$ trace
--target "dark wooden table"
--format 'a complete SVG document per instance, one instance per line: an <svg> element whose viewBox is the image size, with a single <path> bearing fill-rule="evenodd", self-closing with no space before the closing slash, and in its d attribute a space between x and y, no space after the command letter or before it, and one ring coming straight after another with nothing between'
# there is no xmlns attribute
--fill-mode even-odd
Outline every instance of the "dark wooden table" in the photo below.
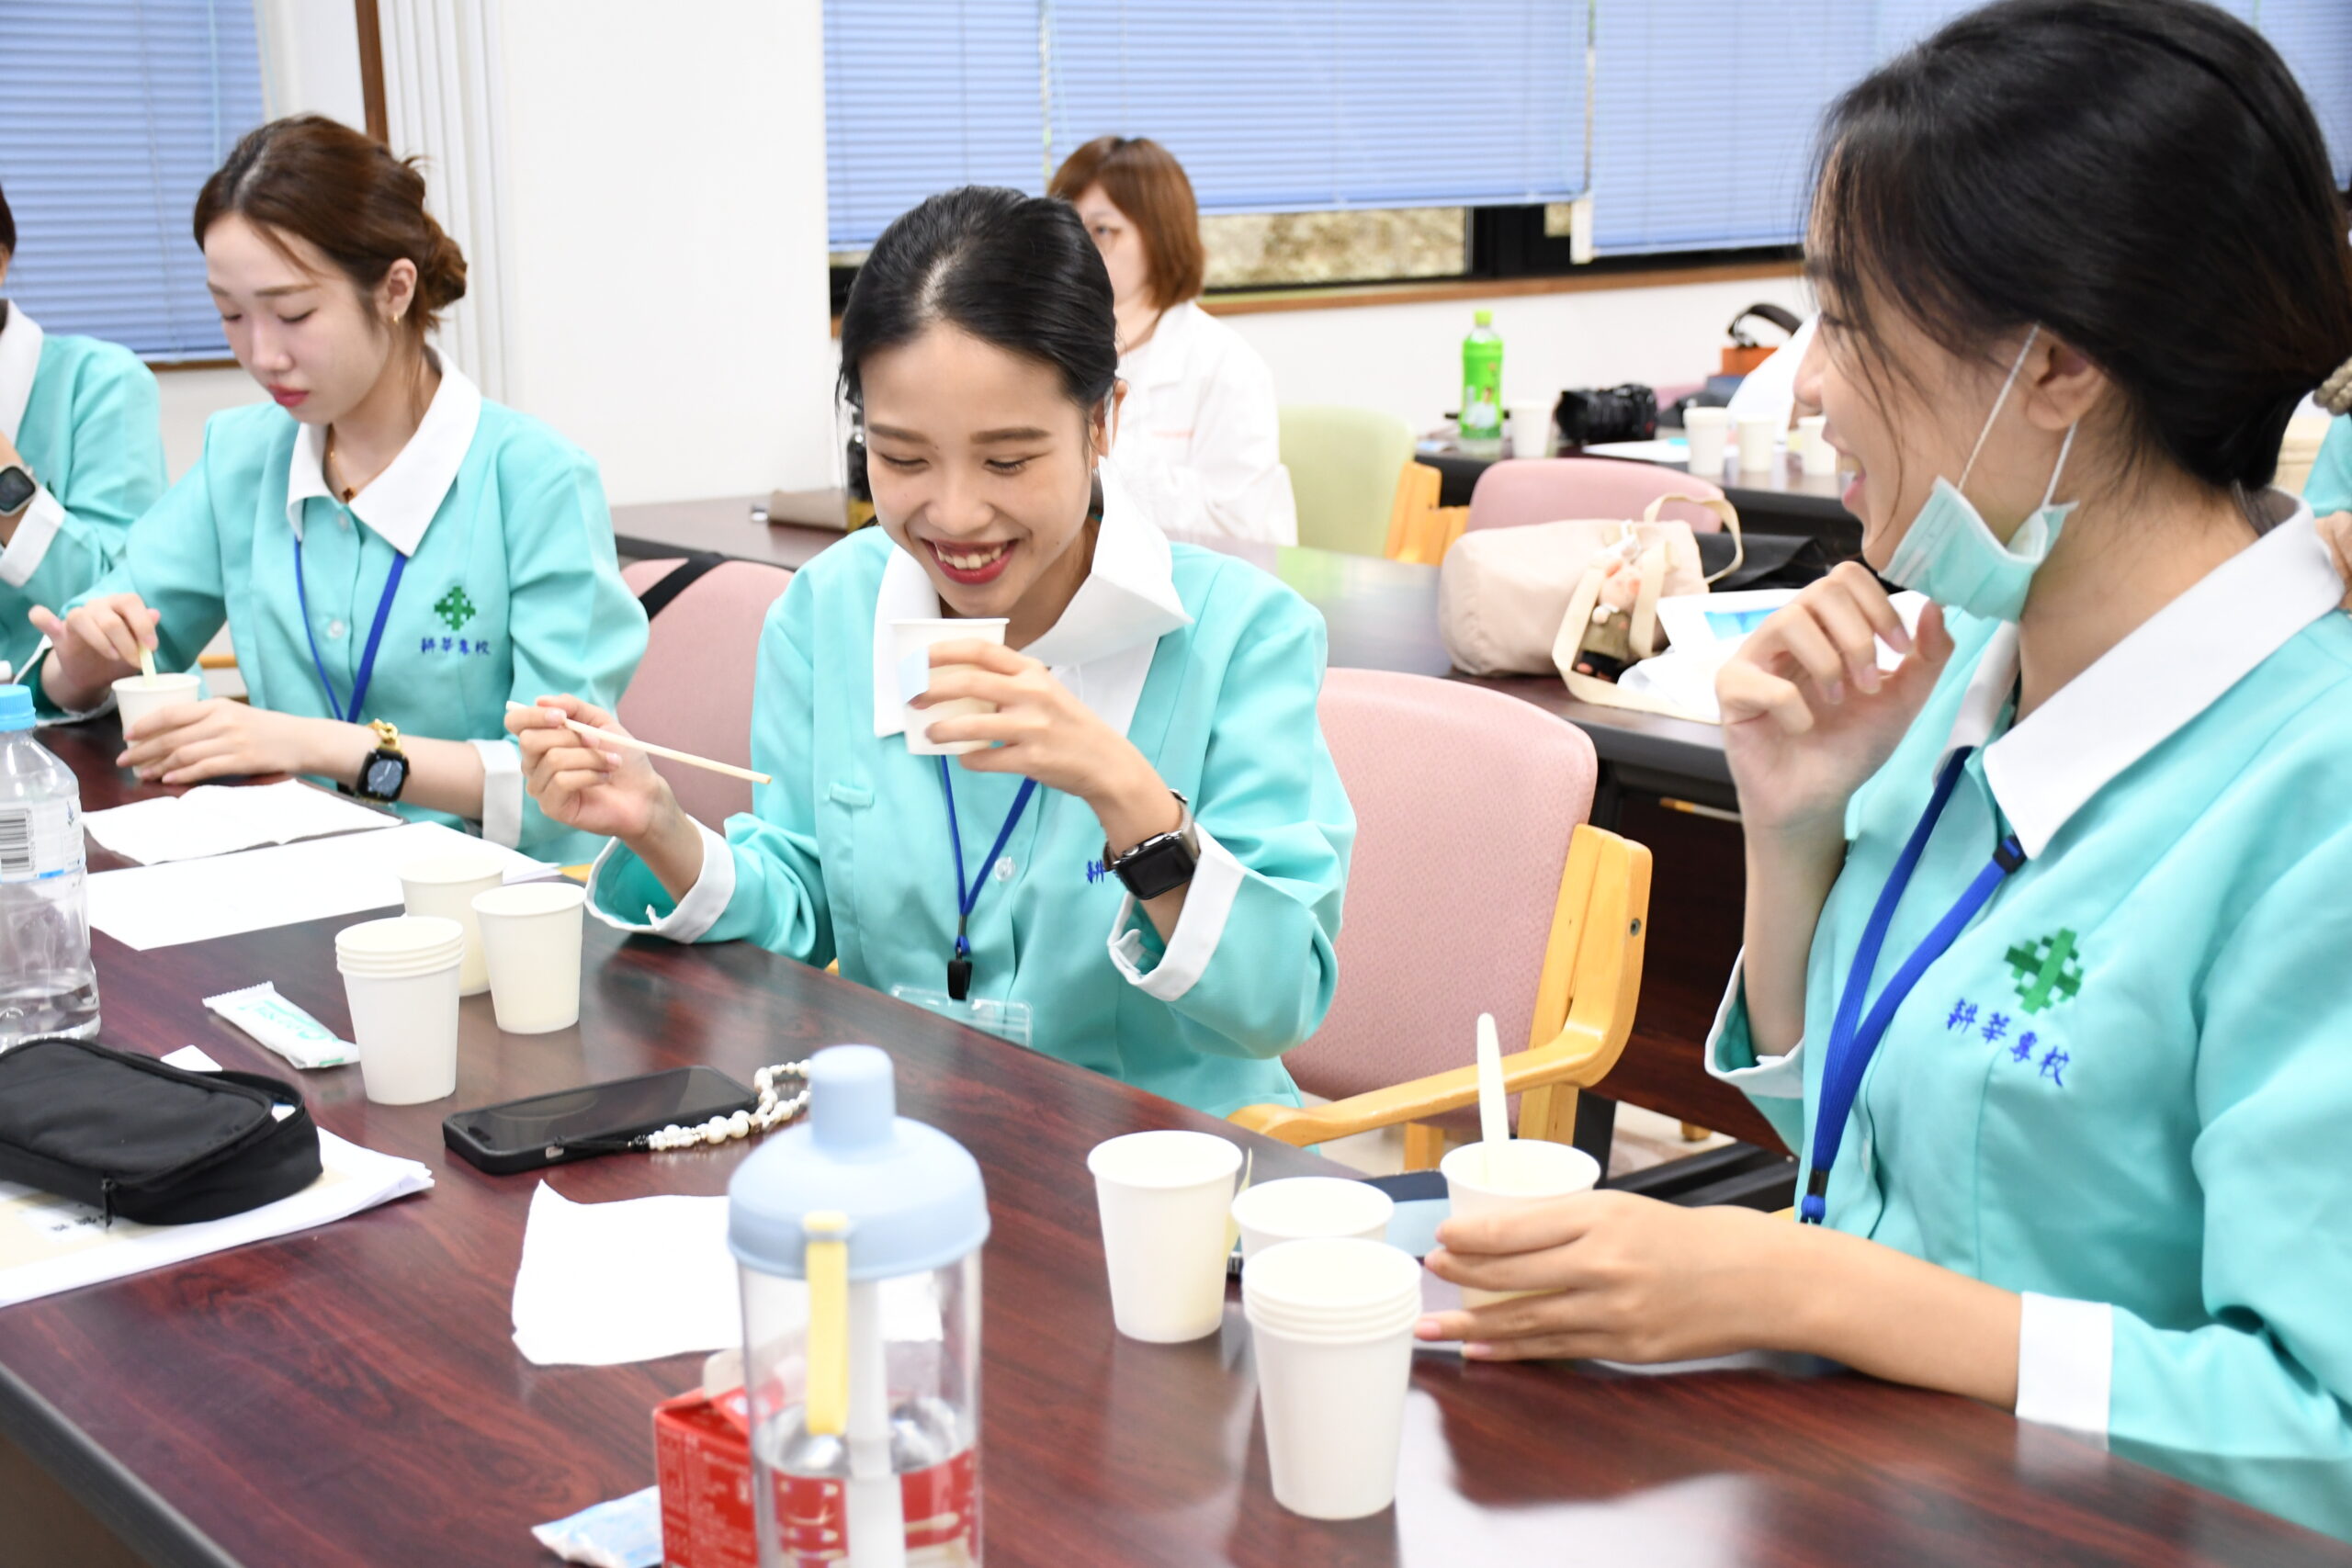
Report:
<svg viewBox="0 0 2352 1568"><path fill-rule="evenodd" d="M738 1076L840 1040L880 1043L897 1058L901 1110L962 1139L983 1165L995 1226L985 1254L983 1529L994 1565L1502 1564L1574 1560L1770 1564L2344 1564L2352 1550L1984 1405L1765 1357L1667 1373L1585 1365L1476 1366L1433 1354L1416 1359L1396 1508L1367 1521L1321 1525L1285 1515L1271 1500L1238 1306L1217 1339L1171 1348L1119 1341L1112 1328L1085 1151L1102 1137L1156 1126L1214 1129L1256 1147L1260 1177L1315 1169L1313 1158L745 945L682 949L590 927L581 1027L540 1037L500 1036L484 996L465 1001L458 1096L404 1109L368 1104L355 1067L302 1076L319 1122L349 1140L433 1167L433 1190L318 1230L0 1311L0 1430L155 1564L465 1566L544 1562L526 1528L651 1483L650 1407L697 1379L695 1357L617 1368L534 1368L512 1346L509 1303L534 1175L490 1179L444 1154L437 1124L453 1108L698 1061ZM348 1022L327 921L137 954L99 939L105 1040L158 1055L193 1041L228 1066L285 1070L198 1005L220 987L265 978L332 1026ZM573 1200L721 1192L743 1146L598 1160L547 1173ZM111 726L44 737L76 768L91 809L141 795L111 767ZM41 1521L0 1520L0 1563L11 1559Z"/></svg>
<svg viewBox="0 0 2352 1568"><path fill-rule="evenodd" d="M1714 478L1739 513L1745 526L1758 533L1793 535L1817 538L1844 554L1860 549L1860 525L1841 504L1846 480L1839 476L1804 474L1799 462L1777 458L1771 468L1758 472L1738 469L1735 442L1726 453L1724 471ZM1441 475L1440 506L1468 505L1479 474L1501 457L1453 451L1417 452L1415 459L1438 469ZM1687 473L1687 464L1661 462L1657 465ZM1599 454L1613 461L1656 461ZM1661 439L1680 434L1662 427ZM1573 449L1557 455L1581 455Z"/></svg>
<svg viewBox="0 0 2352 1568"><path fill-rule="evenodd" d="M1381 669L1464 680L1517 696L1577 723L1591 738L1602 766L1593 820L1645 843L1653 851L1652 913L1642 1004L1630 1046L1611 1077L1607 1098L1588 1095L1585 1115L1606 1119L1608 1100L1621 1100L1774 1150L1782 1148L1777 1134L1744 1097L1704 1073L1700 1051L1739 946L1745 865L1738 825L1719 816L1737 806L1716 727L1581 703L1554 676L1479 679L1455 675L1437 629L1437 568L1323 550L1201 540L1261 566L1298 592L1325 615L1332 666ZM697 550L797 569L842 536L825 529L754 523L750 497L614 509L621 553L644 559ZM1605 1119L1578 1139L1605 1155Z"/></svg>

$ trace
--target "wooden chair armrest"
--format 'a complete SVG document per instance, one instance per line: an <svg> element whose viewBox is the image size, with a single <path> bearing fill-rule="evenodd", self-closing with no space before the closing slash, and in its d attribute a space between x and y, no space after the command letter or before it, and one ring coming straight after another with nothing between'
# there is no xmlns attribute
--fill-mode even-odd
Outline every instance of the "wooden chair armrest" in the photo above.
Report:
<svg viewBox="0 0 2352 1568"><path fill-rule="evenodd" d="M1475 1064L1310 1108L1264 1104L1242 1108L1227 1119L1236 1124L1301 1147L1404 1122L1422 1121L1476 1103L1478 1094ZM1506 1091L1512 1094L1566 1083L1583 1089L1599 1081L1616 1054L1584 1024L1572 1021L1554 1040L1542 1046L1506 1056L1502 1064Z"/></svg>

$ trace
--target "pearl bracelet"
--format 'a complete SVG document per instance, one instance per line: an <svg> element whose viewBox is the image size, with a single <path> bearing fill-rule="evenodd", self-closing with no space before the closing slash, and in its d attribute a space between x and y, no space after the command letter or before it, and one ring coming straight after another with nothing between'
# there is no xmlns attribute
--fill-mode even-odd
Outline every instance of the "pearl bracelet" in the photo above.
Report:
<svg viewBox="0 0 2352 1568"><path fill-rule="evenodd" d="M635 1145L654 1152L680 1150L706 1144L714 1145L770 1130L794 1118L807 1107L810 1094L808 1088L808 1061L761 1067L754 1075L754 1087L759 1097L756 1108L711 1118L707 1122L691 1126L670 1125L637 1140ZM797 1077L802 1086L787 1098L778 1094L779 1080Z"/></svg>

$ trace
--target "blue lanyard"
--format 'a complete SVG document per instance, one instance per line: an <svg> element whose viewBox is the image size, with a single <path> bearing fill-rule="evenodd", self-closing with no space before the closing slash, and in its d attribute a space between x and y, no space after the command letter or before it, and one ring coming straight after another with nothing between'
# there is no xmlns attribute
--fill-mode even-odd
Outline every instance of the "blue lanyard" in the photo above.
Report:
<svg viewBox="0 0 2352 1568"><path fill-rule="evenodd" d="M948 993L951 999L961 1002L967 998L972 972L967 926L990 867L998 861L1037 787L1035 779L1024 779L1014 802L984 861L980 876L967 880L947 756L938 758L956 864L957 893L957 925L953 955L948 965Z"/></svg>
<svg viewBox="0 0 2352 1568"><path fill-rule="evenodd" d="M389 616L408 558L397 552L365 646L347 711L339 703L333 683L326 671L308 610L306 585L302 570L301 536L298 532L294 537L298 600L314 667L324 690L331 714L345 722L357 723Z"/></svg>
<svg viewBox="0 0 2352 1568"><path fill-rule="evenodd" d="M1894 1016L1924 973L1948 949L2009 874L2024 863L2025 855L2015 835L2003 839L1991 860L1894 976L1866 1017L1861 1017L1862 1001L1893 917L1971 752L1963 749L1950 759L1939 776L1926 811L1905 847L1878 899L1857 950L1830 1032L1813 1141L1812 1167L1799 1212L1802 1222L1818 1224L1825 1219L1827 1179L1862 1078Z"/></svg>

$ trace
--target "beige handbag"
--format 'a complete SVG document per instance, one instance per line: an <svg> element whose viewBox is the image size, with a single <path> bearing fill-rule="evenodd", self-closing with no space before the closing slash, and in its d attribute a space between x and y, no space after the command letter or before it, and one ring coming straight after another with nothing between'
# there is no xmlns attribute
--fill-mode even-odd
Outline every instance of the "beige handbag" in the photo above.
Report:
<svg viewBox="0 0 2352 1568"><path fill-rule="evenodd" d="M1557 671L1578 700L1613 706L1671 712L1658 703L1620 692L1614 682L1577 671L1579 656L1594 651L1628 663L1658 652L1655 603L1659 597L1704 592L1709 582L1736 570L1745 558L1736 510L1724 499L1667 495L1651 502L1641 520L1577 520L1466 533L1447 553L1441 570L1439 605L1442 637L1457 668L1475 675ZM1735 541L1734 561L1712 578L1702 571L1694 533L1686 522L1657 518L1662 506L1676 500L1703 506L1720 517ZM1631 540L1640 578L1640 590L1628 613L1594 619L1608 572L1607 558L1626 550Z"/></svg>

